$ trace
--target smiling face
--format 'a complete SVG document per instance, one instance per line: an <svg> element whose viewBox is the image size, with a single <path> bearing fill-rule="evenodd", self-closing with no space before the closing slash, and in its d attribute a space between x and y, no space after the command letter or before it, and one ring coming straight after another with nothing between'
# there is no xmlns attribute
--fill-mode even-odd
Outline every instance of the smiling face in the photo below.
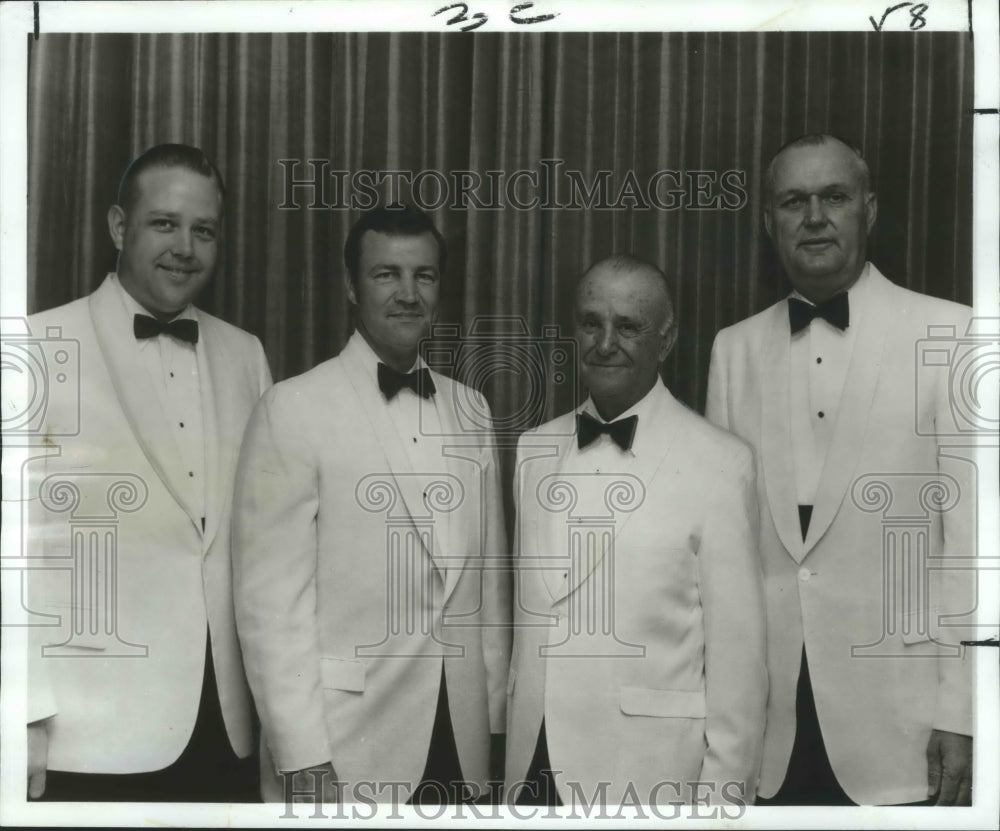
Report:
<svg viewBox="0 0 1000 831"><path fill-rule="evenodd" d="M358 307L358 328L380 358L391 367L403 372L410 370L416 359L420 340L428 335L437 308L440 285L438 244L430 232L417 235L395 235L369 230L361 236L358 274L347 278L346 286L348 297Z"/></svg>
<svg viewBox="0 0 1000 831"><path fill-rule="evenodd" d="M600 415L609 420L616 418L643 398L658 380L659 368L673 345L677 329L673 324L666 287L659 275L646 270L616 268L605 263L599 263L588 271L577 288L576 334L581 362L581 376Z"/></svg>
<svg viewBox="0 0 1000 831"><path fill-rule="evenodd" d="M867 239L875 220L877 209L875 194L867 190L860 161L851 149L836 139L829 138L821 144L792 147L782 152L774 162L769 203L765 212L765 223L788 277L799 292L814 303L819 303L850 287L860 275L866 260Z"/></svg>
<svg viewBox="0 0 1000 831"><path fill-rule="evenodd" d="M135 197L128 209L115 205L109 211L108 219L110 235L119 253L118 276L122 285L134 299L156 317L167 320L183 310L197 295L211 277L216 264L222 216L221 195L215 183L208 177L182 167L148 168L137 179Z"/></svg>

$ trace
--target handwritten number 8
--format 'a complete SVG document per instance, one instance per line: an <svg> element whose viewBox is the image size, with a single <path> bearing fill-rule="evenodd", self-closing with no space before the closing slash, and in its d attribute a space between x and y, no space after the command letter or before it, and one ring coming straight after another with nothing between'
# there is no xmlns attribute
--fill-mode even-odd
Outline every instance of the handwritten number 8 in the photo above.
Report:
<svg viewBox="0 0 1000 831"><path fill-rule="evenodd" d="M915 4L910 10L911 19L909 28L912 30L918 30L924 28L926 21L922 15L927 11L928 7L926 4Z"/></svg>

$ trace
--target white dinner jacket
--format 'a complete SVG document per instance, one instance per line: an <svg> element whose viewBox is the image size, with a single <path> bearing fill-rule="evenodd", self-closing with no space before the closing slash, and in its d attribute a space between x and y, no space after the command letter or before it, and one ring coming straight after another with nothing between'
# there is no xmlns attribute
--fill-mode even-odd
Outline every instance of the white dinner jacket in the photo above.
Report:
<svg viewBox="0 0 1000 831"><path fill-rule="evenodd" d="M396 781L411 788L420 781L427 757L443 664L456 743L464 778L486 788L490 732L504 731L504 692L509 660L509 562L504 568L504 534L495 452L489 435L461 415L474 398L478 411L489 413L479 394L433 372L437 394L421 406L437 406L447 450L436 471L414 471L375 380L362 363L366 356L357 332L340 355L272 388L257 407L247 431L240 460L234 516L237 619L250 682L262 723L265 745L265 797L283 798L276 771L296 770L330 761L349 789L375 783L357 797L385 802L394 797L387 783ZM444 535L436 523L444 511L449 515Z"/></svg>
<svg viewBox="0 0 1000 831"><path fill-rule="evenodd" d="M194 726L202 688L207 626L211 636L215 671L224 721L233 750L241 757L250 753L252 712L233 615L229 523L234 475L242 432L254 405L271 380L265 356L257 338L197 309L200 337L197 350L206 447L206 521L185 502L184 471L157 393L136 349L131 319L109 277L88 297L29 317L31 333L48 342L49 379L40 446L28 466L31 506L28 551L48 565L29 574L29 607L46 625L31 628L29 659L29 721L49 716L48 769L100 773L130 773L156 770L171 764L182 752ZM69 358L60 364L60 346Z"/></svg>
<svg viewBox="0 0 1000 831"><path fill-rule="evenodd" d="M745 445L679 404L660 382L652 389L649 415L641 415L631 453L599 474L568 476L561 471L567 455L578 454L573 411L521 436L514 485L517 505L515 641L509 685L507 788L516 790L528 770L544 715L550 761L562 802L599 797L617 805L623 798L644 803L691 802L693 781L710 783L696 792L698 799L739 799L741 788L752 800L760 758L766 688L764 665L764 616L760 566L755 546L757 515L752 454Z"/></svg>
<svg viewBox="0 0 1000 831"><path fill-rule="evenodd" d="M939 558L974 556L975 470L955 433L950 362L960 351L971 309L894 286L870 264L870 283L827 460L823 468L806 540L802 539L797 511L790 422L790 334L786 299L719 333L713 346L706 416L747 441L756 451L766 601L770 689L759 796L772 797L783 783L795 734L795 697L804 642L817 711L831 765L846 794L858 804L899 804L927 799L926 746L932 727L971 735L971 667L955 644L969 635L959 619L942 619L973 609L967 559L955 569Z"/></svg>

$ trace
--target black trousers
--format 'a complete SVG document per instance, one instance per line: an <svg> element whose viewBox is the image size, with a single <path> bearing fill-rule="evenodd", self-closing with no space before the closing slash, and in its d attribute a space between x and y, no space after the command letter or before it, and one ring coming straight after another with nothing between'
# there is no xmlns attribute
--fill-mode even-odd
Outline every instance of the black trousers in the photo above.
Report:
<svg viewBox="0 0 1000 831"><path fill-rule="evenodd" d="M94 774L74 772L49 771L46 776L46 790L40 801L179 802L260 802L257 752L245 759L239 759L232 750L226 731L220 706L212 658L210 637L208 636L201 698L195 726L191 737L181 756L166 768L154 772L123 774Z"/></svg>
<svg viewBox="0 0 1000 831"><path fill-rule="evenodd" d="M475 796L469 787L465 785L451 721L445 672L442 664L439 693L434 723L424 771L420 782L409 799L408 804L430 805L467 803Z"/></svg>
<svg viewBox="0 0 1000 831"><path fill-rule="evenodd" d="M757 805L854 805L840 786L829 762L816 711L805 647L803 645L796 695L796 733L785 779L777 794L769 799L757 798ZM806 538L812 511L812 505L798 505L802 538Z"/></svg>
<svg viewBox="0 0 1000 831"><path fill-rule="evenodd" d="M543 718L536 743L536 747L528 771L524 777L524 783L515 800L515 805L540 806L559 806L563 804L558 794L548 755L545 723Z"/></svg>

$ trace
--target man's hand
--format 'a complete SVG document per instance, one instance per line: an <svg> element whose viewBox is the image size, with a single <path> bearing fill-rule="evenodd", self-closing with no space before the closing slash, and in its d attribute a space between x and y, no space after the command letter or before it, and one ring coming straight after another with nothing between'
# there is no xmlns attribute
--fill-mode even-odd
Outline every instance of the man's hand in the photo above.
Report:
<svg viewBox="0 0 1000 831"><path fill-rule="evenodd" d="M973 761L973 737L934 729L927 746L928 773L928 797L937 797L935 805L941 806L971 806L972 769Z"/></svg>
<svg viewBox="0 0 1000 831"><path fill-rule="evenodd" d="M315 796L319 797L323 804L329 804L338 803L341 798L339 782L332 762L314 766L296 771L282 772L285 779L285 800L295 802L298 796L302 801L311 794L315 795L312 801L316 801ZM290 789L288 781L289 776L293 781Z"/></svg>
<svg viewBox="0 0 1000 831"><path fill-rule="evenodd" d="M44 795L46 783L47 757L47 749L48 743L46 722L42 720L27 725L27 760L28 796L32 799L37 799Z"/></svg>

